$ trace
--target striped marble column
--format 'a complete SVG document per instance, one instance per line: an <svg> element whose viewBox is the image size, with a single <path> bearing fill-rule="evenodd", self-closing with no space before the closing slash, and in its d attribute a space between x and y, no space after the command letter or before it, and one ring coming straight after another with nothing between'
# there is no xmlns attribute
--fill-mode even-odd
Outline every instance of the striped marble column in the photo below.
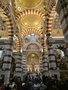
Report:
<svg viewBox="0 0 68 90"><path fill-rule="evenodd" d="M54 49L53 51L53 46L49 46L48 48L49 56L48 54L49 58L49 70L56 70L57 68L55 58Z"/></svg>
<svg viewBox="0 0 68 90"><path fill-rule="evenodd" d="M26 74L27 73L27 69L26 60L26 55L27 54L23 53L22 60L22 62L23 74Z"/></svg>
<svg viewBox="0 0 68 90"><path fill-rule="evenodd" d="M68 53L68 0L58 0L57 7L56 5L56 10L59 15L60 23L61 21L62 30L64 35L65 41L67 48L67 55Z"/></svg>
<svg viewBox="0 0 68 90"><path fill-rule="evenodd" d="M42 57L40 53L40 55L40 73L42 73L43 68Z"/></svg>
<svg viewBox="0 0 68 90"><path fill-rule="evenodd" d="M42 73L47 76L48 74L48 65L47 58L48 54L47 56L47 50L46 52L47 49L45 41L46 43L46 37L44 35L43 42L43 58L42 62L43 66L43 72Z"/></svg>
<svg viewBox="0 0 68 90"><path fill-rule="evenodd" d="M22 56L20 51L16 52L15 53L15 57L16 59L15 64L16 62L16 67L14 76L20 76L21 78L22 68Z"/></svg>
<svg viewBox="0 0 68 90"><path fill-rule="evenodd" d="M3 82L7 82L5 83L9 82L10 74L11 65L12 57L12 43L10 39L9 40L5 40L5 52L3 62L3 67L2 68L4 72L5 76L5 81Z"/></svg>
<svg viewBox="0 0 68 90"><path fill-rule="evenodd" d="M44 50L43 55L43 74L47 76L48 76L48 60L47 62L48 58L47 60L48 55L46 50L45 52Z"/></svg>
<svg viewBox="0 0 68 90"><path fill-rule="evenodd" d="M48 56L49 62L49 75L52 76L56 74L56 76L57 74L59 78L60 76L60 74L58 69L57 66L55 58L55 54L54 51L53 46L50 45L48 48L49 56L48 54L49 58Z"/></svg>
<svg viewBox="0 0 68 90"><path fill-rule="evenodd" d="M13 37L13 30L14 30L12 17L10 13L10 12L6 6L6 5L3 0L0 0L0 11L1 9L0 13L3 14L4 18L6 25L5 23L8 35L7 39L5 40L4 49L5 47L5 52L3 61L3 65L2 70L3 68L3 74L5 77L4 83L5 83L9 82L10 74L11 65L12 57L12 51ZM5 32L5 34L6 34L6 33Z"/></svg>

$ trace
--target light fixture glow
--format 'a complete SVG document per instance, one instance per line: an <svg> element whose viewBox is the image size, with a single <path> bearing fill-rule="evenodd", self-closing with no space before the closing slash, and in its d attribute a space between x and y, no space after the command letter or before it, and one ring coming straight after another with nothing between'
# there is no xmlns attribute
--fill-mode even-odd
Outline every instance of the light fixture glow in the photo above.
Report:
<svg viewBox="0 0 68 90"><path fill-rule="evenodd" d="M33 36L36 34L31 34Z"/></svg>

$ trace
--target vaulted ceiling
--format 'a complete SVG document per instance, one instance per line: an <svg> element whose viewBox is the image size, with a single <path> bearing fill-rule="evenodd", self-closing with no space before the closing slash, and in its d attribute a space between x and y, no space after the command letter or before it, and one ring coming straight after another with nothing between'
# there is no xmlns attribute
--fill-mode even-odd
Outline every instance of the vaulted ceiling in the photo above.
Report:
<svg viewBox="0 0 68 90"><path fill-rule="evenodd" d="M59 19L59 15L57 14L55 10L56 6L56 4L55 0L4 0L4 1L8 7L8 5L10 5L12 10L13 15L16 22L15 22L14 25L16 24L18 28L18 29L17 31L13 31L17 33L18 31L20 36L19 38L23 38L22 39L26 37L28 35L34 34L39 36L41 39L42 35L43 30L44 31L46 32L46 23L47 15L45 14L50 13L49 15L49 19L48 26L51 33L52 37L63 37L63 33L62 32L60 23ZM4 13L4 12L1 8L0 11L0 26L2 22L3 24L1 25L3 25L1 29L0 32L0 37L8 38L6 37L8 37L8 33L7 32L9 31L7 25L9 24L4 22L6 21L3 20L8 20L8 19ZM54 4L54 8L52 8L53 4ZM18 40L17 38L17 42L19 42ZM2 30L2 28L3 28L5 29ZM27 37L28 39L30 38L28 37ZM38 39L37 37L36 39Z"/></svg>
<svg viewBox="0 0 68 90"><path fill-rule="evenodd" d="M43 27L45 18L45 7L44 9L45 5L45 1L43 0L15 0L15 11L16 19L18 23L20 30L20 31L23 37L25 35L23 34L27 31L28 32L27 35L30 31L30 35L33 31L34 34L39 34L41 37L42 29L41 28Z"/></svg>

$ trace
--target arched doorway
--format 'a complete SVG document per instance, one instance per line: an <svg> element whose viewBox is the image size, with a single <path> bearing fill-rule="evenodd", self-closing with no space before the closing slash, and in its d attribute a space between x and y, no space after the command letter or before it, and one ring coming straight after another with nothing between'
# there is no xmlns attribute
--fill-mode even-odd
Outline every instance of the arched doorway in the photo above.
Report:
<svg viewBox="0 0 68 90"><path fill-rule="evenodd" d="M31 53L27 56L27 66L28 72L33 73L39 73L39 55L37 55L37 54L33 52Z"/></svg>

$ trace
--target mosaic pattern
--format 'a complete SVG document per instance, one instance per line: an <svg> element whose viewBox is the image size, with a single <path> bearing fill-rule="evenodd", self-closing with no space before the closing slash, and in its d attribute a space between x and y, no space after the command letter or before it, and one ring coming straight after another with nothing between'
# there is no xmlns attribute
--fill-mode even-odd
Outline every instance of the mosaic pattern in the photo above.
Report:
<svg viewBox="0 0 68 90"><path fill-rule="evenodd" d="M55 17L54 22L53 28L56 29L61 29L61 23L60 25L59 15L56 13Z"/></svg>
<svg viewBox="0 0 68 90"><path fill-rule="evenodd" d="M31 41L27 38L25 38L25 43L27 43Z"/></svg>

